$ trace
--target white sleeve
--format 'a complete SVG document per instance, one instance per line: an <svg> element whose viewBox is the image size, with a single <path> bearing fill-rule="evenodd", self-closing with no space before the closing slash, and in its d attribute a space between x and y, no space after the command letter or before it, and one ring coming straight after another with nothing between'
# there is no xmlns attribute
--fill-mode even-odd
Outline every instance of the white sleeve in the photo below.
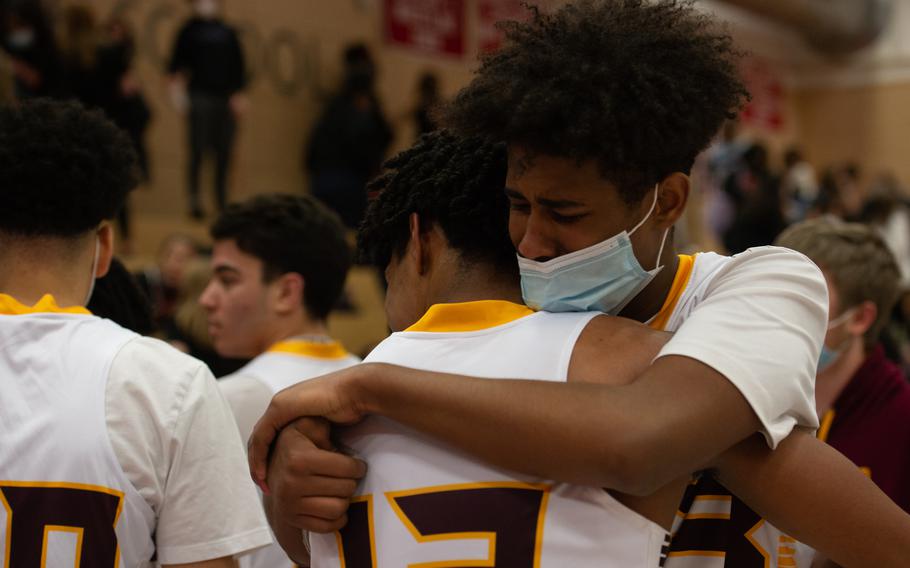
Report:
<svg viewBox="0 0 910 568"><path fill-rule="evenodd" d="M230 409L217 388L214 378L205 365L154 339L138 338L125 345L112 364L106 395L106 417L113 449L127 477L152 508L157 516L156 541L158 560L162 565L191 563L238 554L269 544L272 540L255 487L249 476L244 451Z"/></svg>
<svg viewBox="0 0 910 568"><path fill-rule="evenodd" d="M256 423L266 410L272 398L272 391L261 381L251 376L240 374L234 374L221 379L216 383L230 406L232 412L237 423L241 438L244 443L248 440Z"/></svg>
<svg viewBox="0 0 910 568"><path fill-rule="evenodd" d="M760 420L769 446L773 448L797 426L815 429L819 426L814 401L815 378L820 348L826 332L828 304L827 287L821 271L806 257L791 250L775 247L760 247L733 257L709 283L701 301L662 350L659 356L676 355L692 358L712 367L733 383L747 400Z"/></svg>

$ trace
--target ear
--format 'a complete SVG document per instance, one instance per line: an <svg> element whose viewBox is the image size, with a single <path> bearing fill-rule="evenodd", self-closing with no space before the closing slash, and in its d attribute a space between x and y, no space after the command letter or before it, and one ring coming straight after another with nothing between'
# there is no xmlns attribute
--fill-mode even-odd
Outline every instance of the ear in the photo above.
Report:
<svg viewBox="0 0 910 568"><path fill-rule="evenodd" d="M863 302L857 307L855 312L846 324L847 331L853 335L863 335L876 323L878 316L878 310L876 304L868 300Z"/></svg>
<svg viewBox="0 0 910 568"><path fill-rule="evenodd" d="M431 260L430 256L429 237L429 232L425 230L421 225L421 221L418 213L414 212L409 215L409 227L410 237L406 254L408 255L410 260L415 263L416 273L423 276L429 269Z"/></svg>
<svg viewBox="0 0 910 568"><path fill-rule="evenodd" d="M271 285L274 291L274 310L280 314L285 315L304 308L304 302L305 281L302 275L296 272L292 272L281 275Z"/></svg>
<svg viewBox="0 0 910 568"><path fill-rule="evenodd" d="M112 225L105 220L98 228L96 233L98 241L98 259L95 272L95 278L101 278L108 273L114 254L114 233Z"/></svg>
<svg viewBox="0 0 910 568"><path fill-rule="evenodd" d="M654 216L660 228L672 227L684 213L691 187L690 177L680 172L675 172L663 179L659 184L657 205L655 209Z"/></svg>

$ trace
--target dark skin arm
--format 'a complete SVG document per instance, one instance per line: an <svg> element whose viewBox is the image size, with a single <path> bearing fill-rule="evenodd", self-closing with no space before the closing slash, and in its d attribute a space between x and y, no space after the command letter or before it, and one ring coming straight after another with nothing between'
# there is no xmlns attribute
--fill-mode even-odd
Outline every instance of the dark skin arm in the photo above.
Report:
<svg viewBox="0 0 910 568"><path fill-rule="evenodd" d="M330 437L329 423L324 420L313 418L300 418L280 433L275 449L271 454L268 480L271 492L263 497L267 518L279 543L291 559L299 566L306 567L310 564L309 552L303 542L302 529L318 532L332 532L344 526L347 521L346 512L349 501L356 489L358 480L367 472L363 462L335 452ZM308 514L299 514L301 508Z"/></svg>
<svg viewBox="0 0 910 568"><path fill-rule="evenodd" d="M522 380L489 380L427 372L381 364L366 364L297 385L276 395L250 440L250 467L259 483L264 480L265 460L271 442L282 427L301 415L322 416L333 422L354 423L367 414L379 414L446 441L490 463L518 471L584 485L608 487L630 494L647 495L679 476L698 469L718 454L759 430L760 423L743 396L727 379L706 365L685 357L669 356L658 360L634 383L618 387L579 383L558 383Z"/></svg>
<svg viewBox="0 0 910 568"><path fill-rule="evenodd" d="M910 556L910 517L892 501L850 461L834 449L806 432L795 431L772 452L760 435L753 436L722 455L716 463L715 475L722 484L775 526L798 540L805 542L847 567L903 567Z"/></svg>

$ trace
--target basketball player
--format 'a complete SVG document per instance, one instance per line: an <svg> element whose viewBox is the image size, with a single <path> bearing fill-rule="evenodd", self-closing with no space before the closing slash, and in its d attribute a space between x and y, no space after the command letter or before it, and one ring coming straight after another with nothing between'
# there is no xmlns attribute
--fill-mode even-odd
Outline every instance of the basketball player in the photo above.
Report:
<svg viewBox="0 0 910 568"><path fill-rule="evenodd" d="M210 232L214 242L212 260L213 276L199 300L208 313L210 335L219 356L252 359L245 367L218 382L236 417L242 439L248 438L255 423L275 393L299 381L353 365L360 361L327 335L326 318L342 292L351 257L343 227L335 215L313 199L305 196L266 195L228 206L215 222ZM291 566L287 556L277 544L240 557L240 566L263 567Z"/></svg>
<svg viewBox="0 0 910 568"><path fill-rule="evenodd" d="M510 232L519 255L523 296L529 306L551 311L596 310L628 317L675 334L634 384L617 388L547 382L473 380L384 365L364 365L335 375L334 380L307 384L278 394L251 439L251 468L257 481L265 480L264 456L277 430L298 415L315 415L348 422L368 413L382 415L454 444L489 463L549 478L645 495L680 476L700 469L726 450L759 433L773 449L795 428L816 429L814 377L827 321L827 292L821 272L803 255L767 246L729 257L709 253L686 257L675 254L672 228L684 210L690 188L687 171L725 119L736 114L747 94L735 74L735 55L730 39L685 1L580 0L549 14L534 13L530 22L508 24L506 47L486 59L473 82L457 96L446 120L456 131L506 141L509 151ZM713 562L746 568L780 560L778 542L765 539L760 517L728 498L699 515L713 515L718 545L706 549ZM844 564L868 562L867 551L848 538L831 538ZM895 518L890 559L898 566L909 544L904 516ZM735 543L727 546L726 534L733 532ZM691 550L679 550L682 563ZM742 527L728 519L747 519Z"/></svg>
<svg viewBox="0 0 910 568"><path fill-rule="evenodd" d="M0 109L0 267L0 435L3 441L0 463L0 545L7 567L60 566L150 566L153 558L163 566L233 567L233 556L270 543L270 533L243 463L243 448L231 415L206 366L159 341L139 336L85 310L95 279L106 274L113 252L112 220L136 182L136 162L129 139L98 112L87 112L79 104L36 100Z"/></svg>
<svg viewBox="0 0 910 568"><path fill-rule="evenodd" d="M373 262L387 265L389 284L386 307L392 329L403 330L380 344L367 360L404 364L419 368L505 376L556 376L558 381L598 380L620 385L634 379L665 343L661 334L626 319L594 317L598 312L567 314L533 313L518 302L520 290L507 233L502 193L488 190L505 179L505 151L477 140L460 140L440 131L388 163L390 170L372 186L380 193L361 229L361 248ZM370 463L370 470L348 513L349 523L338 537L313 536L312 545L315 566L359 565L371 548L379 566L406 565L417 560L447 561L477 555L497 564L524 557L545 566L584 565L594 557L604 566L657 566L665 527L671 526L686 480L646 498L603 494L600 490L566 486L485 466L461 453L384 419L371 419L342 435L342 443ZM811 531L834 524L789 508L793 491L810 491L815 480L788 466L786 459L797 451L807 467L828 471L834 480L846 472L845 491L859 480L872 508L888 502L846 462L803 433L795 433L771 460L745 444L713 464L721 476L747 491L762 489L755 501L793 525ZM302 562L306 557L296 517L271 516L284 545ZM291 508L309 495L284 491L285 480L280 475L272 477L273 510ZM483 529L498 536L496 550L475 549L466 533ZM759 466L769 476L787 478L767 491L752 473ZM272 470L290 465L280 444ZM477 523L493 510L500 511L497 523ZM320 479L324 491L328 483L339 489L338 480ZM527 531L508 531L506 526L523 526ZM532 538L536 526L544 536ZM435 538L449 543L429 545Z"/></svg>

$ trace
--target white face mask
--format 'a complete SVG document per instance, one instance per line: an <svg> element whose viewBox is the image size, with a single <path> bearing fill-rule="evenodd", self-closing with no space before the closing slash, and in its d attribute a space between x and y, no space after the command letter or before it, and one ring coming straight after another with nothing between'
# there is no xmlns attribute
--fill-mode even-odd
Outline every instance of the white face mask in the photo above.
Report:
<svg viewBox="0 0 910 568"><path fill-rule="evenodd" d="M829 367L840 357L844 350L846 345L853 339L852 336L845 339L837 348L830 348L823 343L819 357L819 361L817 367L817 371L821 371ZM830 321L827 327L829 331L847 322L854 314L858 308L854 307L847 310L836 318Z"/></svg>
<svg viewBox="0 0 910 568"><path fill-rule="evenodd" d="M535 309L553 312L584 311L600 311L614 315L618 313L648 285L664 266L659 265L669 228L664 232L654 269L647 271L643 269L634 254L630 236L648 220L656 207L660 185L656 183L654 199L648 212L635 227L589 247L544 262L540 262L518 256L523 297L526 304Z"/></svg>
<svg viewBox="0 0 910 568"><path fill-rule="evenodd" d="M99 260L100 250L100 237L96 237L94 257L92 266L88 291L82 306L87 306L91 299L95 287L96 279L96 274Z"/></svg>

